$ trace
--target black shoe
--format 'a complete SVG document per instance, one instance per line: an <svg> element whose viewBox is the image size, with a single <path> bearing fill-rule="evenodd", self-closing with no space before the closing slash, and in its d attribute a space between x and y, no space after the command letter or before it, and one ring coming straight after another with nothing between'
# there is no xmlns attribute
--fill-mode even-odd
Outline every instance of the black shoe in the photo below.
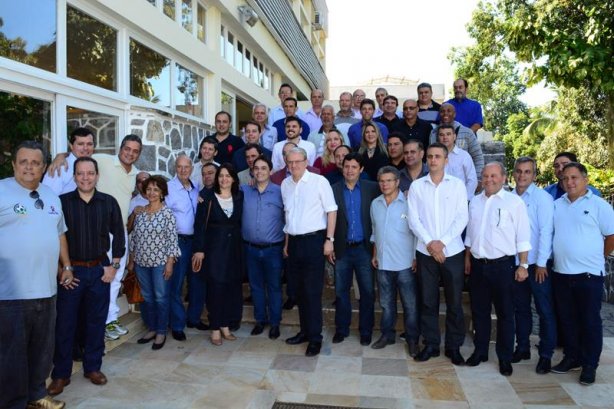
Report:
<svg viewBox="0 0 614 409"><path fill-rule="evenodd" d="M234 323L230 323L229 327L229 331L234 332L238 331L240 328L240 322L236 322Z"/></svg>
<svg viewBox="0 0 614 409"><path fill-rule="evenodd" d="M258 322L254 327L251 332L251 335L256 336L254 335L259 335L264 331L265 325L262 323Z"/></svg>
<svg viewBox="0 0 614 409"><path fill-rule="evenodd" d="M363 346L367 346L371 344L372 340L372 336L370 335L361 335L360 338L360 344Z"/></svg>
<svg viewBox="0 0 614 409"><path fill-rule="evenodd" d="M579 383L587 386L592 384L595 382L596 372L596 368L591 366L583 366L582 369L579 380Z"/></svg>
<svg viewBox="0 0 614 409"><path fill-rule="evenodd" d="M551 372L559 374L564 374L570 371L576 371L581 369L581 365L575 360L567 357L564 357L562 361L558 364L551 368Z"/></svg>
<svg viewBox="0 0 614 409"><path fill-rule="evenodd" d="M207 324L200 322L196 323L187 323L187 327L190 328L195 328L198 330L202 331L206 331L210 329L210 326Z"/></svg>
<svg viewBox="0 0 614 409"><path fill-rule="evenodd" d="M173 329L172 333L172 336L175 340L180 341L184 341L186 340L186 336L184 332L185 331L175 331Z"/></svg>
<svg viewBox="0 0 614 409"><path fill-rule="evenodd" d="M445 352L445 356L449 358L453 364L453 365L460 366L465 364L465 361L460 352L459 349L447 349Z"/></svg>
<svg viewBox="0 0 614 409"><path fill-rule="evenodd" d="M268 337L271 339L275 339L279 338L280 334L280 331L279 326L271 326L270 328Z"/></svg>
<svg viewBox="0 0 614 409"><path fill-rule="evenodd" d="M395 339L390 340L384 336L382 335L376 342L371 345L372 350L373 349L381 349L387 346L395 343Z"/></svg>
<svg viewBox="0 0 614 409"><path fill-rule="evenodd" d="M137 340L137 343L140 344L146 344L154 340L156 336L156 334L153 335L153 336L149 338L143 337Z"/></svg>
<svg viewBox="0 0 614 409"><path fill-rule="evenodd" d="M303 343L308 342L307 336L300 332L298 334L293 337L286 339L285 342L290 345L297 345Z"/></svg>
<svg viewBox="0 0 614 409"><path fill-rule="evenodd" d="M305 354L307 357L311 357L315 356L319 354L321 349L321 342L309 342L306 350Z"/></svg>
<svg viewBox="0 0 614 409"><path fill-rule="evenodd" d="M162 340L162 343L155 343L155 341L152 345L152 350L159 350L165 345L166 337L165 335L163 342ZM185 335L184 336L185 338Z"/></svg>
<svg viewBox="0 0 614 409"><path fill-rule="evenodd" d="M440 352L439 348L432 347L430 346L426 346L419 352L414 358L415 361L420 362L424 362L428 360L432 357L436 357L440 356Z"/></svg>
<svg viewBox="0 0 614 409"><path fill-rule="evenodd" d="M345 336L340 333L335 333L331 342L335 344L343 342L345 338Z"/></svg>
<svg viewBox="0 0 614 409"><path fill-rule="evenodd" d="M479 355L476 351L466 360L465 364L468 366L473 367L478 366L481 362L485 362L488 361L488 357Z"/></svg>
<svg viewBox="0 0 614 409"><path fill-rule="evenodd" d="M545 358L540 357L536 367L536 373L539 374L547 374L551 369L551 359Z"/></svg>
<svg viewBox="0 0 614 409"><path fill-rule="evenodd" d="M504 376L511 376L513 372L513 369L510 361L500 361L499 364L499 372Z"/></svg>
<svg viewBox="0 0 614 409"><path fill-rule="evenodd" d="M294 298L288 298L283 305L283 309L286 310L292 310L296 304L296 302Z"/></svg>
<svg viewBox="0 0 614 409"><path fill-rule="evenodd" d="M517 350L514 351L511 362L513 363L517 363L521 361L522 360L529 360L531 357L530 351L521 351L517 349Z"/></svg>
<svg viewBox="0 0 614 409"><path fill-rule="evenodd" d="M417 356L419 349L418 343L415 341L409 341L408 344L408 353L410 357L414 358Z"/></svg>

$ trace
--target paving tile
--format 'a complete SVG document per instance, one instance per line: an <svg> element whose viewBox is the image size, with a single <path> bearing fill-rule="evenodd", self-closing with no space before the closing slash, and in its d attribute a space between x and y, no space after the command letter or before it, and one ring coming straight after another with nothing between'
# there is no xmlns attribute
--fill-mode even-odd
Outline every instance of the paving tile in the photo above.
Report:
<svg viewBox="0 0 614 409"><path fill-rule="evenodd" d="M291 355L281 354L276 356L271 365L271 369L284 370L296 371L305 372L313 372L317 364L318 357L310 357Z"/></svg>
<svg viewBox="0 0 614 409"><path fill-rule="evenodd" d="M415 399L443 401L465 401L466 398L461 385L458 379L448 378L428 377L430 378L416 378L411 380L412 392Z"/></svg>
<svg viewBox="0 0 614 409"><path fill-rule="evenodd" d="M406 359L394 359L372 358L363 358L361 375L374 375L397 376L403 376L407 377L409 373Z"/></svg>

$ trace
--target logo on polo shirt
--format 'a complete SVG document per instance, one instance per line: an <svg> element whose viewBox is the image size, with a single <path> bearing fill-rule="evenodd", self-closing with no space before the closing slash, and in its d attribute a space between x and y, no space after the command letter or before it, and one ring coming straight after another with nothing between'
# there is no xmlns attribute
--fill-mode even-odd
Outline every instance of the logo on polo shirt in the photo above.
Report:
<svg viewBox="0 0 614 409"><path fill-rule="evenodd" d="M50 210L49 210L48 214L53 215L57 215L59 214L57 210L56 210L54 206L50 206Z"/></svg>
<svg viewBox="0 0 614 409"><path fill-rule="evenodd" d="M21 215L26 215L27 213L27 208L23 205L19 203L18 203L14 205L13 209L16 214Z"/></svg>

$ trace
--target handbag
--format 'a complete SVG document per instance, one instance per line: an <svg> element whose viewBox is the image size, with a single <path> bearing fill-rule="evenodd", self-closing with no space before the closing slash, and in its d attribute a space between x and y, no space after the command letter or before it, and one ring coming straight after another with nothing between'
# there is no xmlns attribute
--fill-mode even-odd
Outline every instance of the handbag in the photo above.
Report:
<svg viewBox="0 0 614 409"><path fill-rule="evenodd" d="M134 304L140 303L144 301L141 291L139 282L135 272L130 270L122 280L123 287L123 291L126 296L129 303Z"/></svg>

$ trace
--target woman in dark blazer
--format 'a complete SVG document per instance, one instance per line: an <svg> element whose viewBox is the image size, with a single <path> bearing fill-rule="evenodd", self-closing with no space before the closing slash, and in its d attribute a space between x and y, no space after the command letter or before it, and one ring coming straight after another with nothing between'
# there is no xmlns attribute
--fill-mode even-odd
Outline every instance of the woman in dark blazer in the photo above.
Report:
<svg viewBox="0 0 614 409"><path fill-rule="evenodd" d="M237 339L229 330L230 321L236 314L237 309L241 307L241 280L243 267L241 225L243 200L242 193L239 189L239 182L237 174L231 164L225 163L218 168L213 189L205 194L202 202L198 206L195 220L192 264L193 272L206 271L207 293L206 302L209 315L210 326L212 330L211 341L214 345L222 345L222 339L231 340Z"/></svg>
<svg viewBox="0 0 614 409"><path fill-rule="evenodd" d="M358 153L362 155L363 160L364 172L368 175L370 180L377 181L377 173L380 168L389 164L389 160L386 147L384 143L378 126L372 122L368 122L363 127L361 142Z"/></svg>

